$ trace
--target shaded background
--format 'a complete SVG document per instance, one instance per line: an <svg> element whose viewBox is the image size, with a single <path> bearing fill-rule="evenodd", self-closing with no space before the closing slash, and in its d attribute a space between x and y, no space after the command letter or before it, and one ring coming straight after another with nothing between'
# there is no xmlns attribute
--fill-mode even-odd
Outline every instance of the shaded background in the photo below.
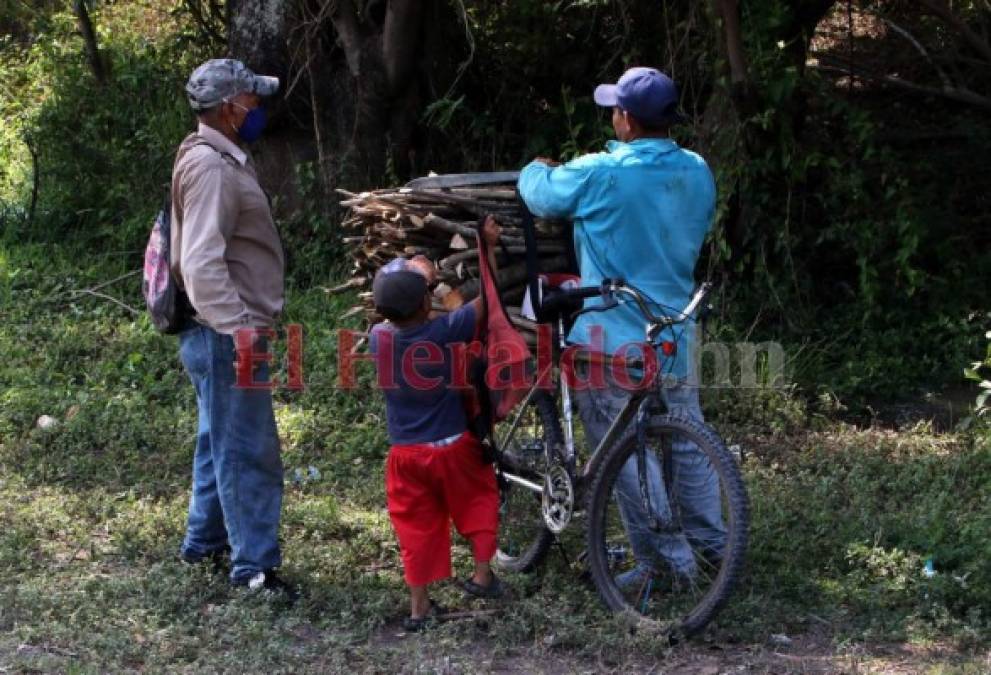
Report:
<svg viewBox="0 0 991 675"><path fill-rule="evenodd" d="M987 35L991 12L983 2L848 1L659 3L643 1L256 0L74 1L0 2L0 76L4 127L0 134L0 229L8 241L74 241L79 250L118 250L135 260L170 173L173 149L193 125L181 88L191 68L207 57L232 55L282 79L284 96L272 105L271 133L255 148L265 186L275 197L294 287L328 283L344 269L335 187L357 190L397 184L428 172L515 169L537 154L567 158L600 148L609 135L608 114L595 108L590 91L634 64L654 64L676 77L691 124L677 130L677 138L709 159L720 185L719 215L698 274L720 283L719 320L713 327L720 337L781 340L793 356L789 370L811 401L828 392L854 416L873 415L887 403L962 386L961 368L979 352L988 323L989 183L984 159L991 148L991 49Z"/></svg>

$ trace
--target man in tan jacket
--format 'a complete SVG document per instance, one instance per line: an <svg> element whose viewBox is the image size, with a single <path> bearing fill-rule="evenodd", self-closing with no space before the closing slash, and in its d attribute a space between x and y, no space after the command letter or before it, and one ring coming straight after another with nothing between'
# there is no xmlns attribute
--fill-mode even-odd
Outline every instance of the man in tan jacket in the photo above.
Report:
<svg viewBox="0 0 991 675"><path fill-rule="evenodd" d="M215 58L196 68L186 86L187 97L198 118L198 130L186 137L178 151L172 177L172 272L185 290L196 315L180 336L180 356L196 390L199 419L187 529L180 555L185 562L218 561L228 549L231 554L231 585L278 591L294 598L297 593L273 571L282 564L278 537L283 487L283 472L270 388L246 386L236 378L235 335L273 327L284 304L284 254L267 199L258 182L253 162L242 146L259 138L266 122L261 99L278 91L278 78L256 75L237 60ZM260 361L252 371L254 382L269 382L268 364ZM253 338L254 349L267 349L263 339Z"/></svg>

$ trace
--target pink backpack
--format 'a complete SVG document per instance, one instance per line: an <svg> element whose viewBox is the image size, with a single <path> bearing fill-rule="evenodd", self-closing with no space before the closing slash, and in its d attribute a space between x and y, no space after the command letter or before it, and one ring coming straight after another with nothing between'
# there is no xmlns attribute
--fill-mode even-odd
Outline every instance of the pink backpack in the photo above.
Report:
<svg viewBox="0 0 991 675"><path fill-rule="evenodd" d="M190 320L195 313L186 293L178 284L171 272L171 186L162 208L156 216L145 251L143 272L142 293L152 323L159 332L167 334L176 334L189 325ZM205 145L215 150L230 163L235 161L230 155L217 149L207 141L200 139L193 146Z"/></svg>
<svg viewBox="0 0 991 675"><path fill-rule="evenodd" d="M143 272L142 291L152 324L160 333L173 334L180 332L188 323L194 312L186 294L179 286L171 272L171 199L167 196L163 207L156 216L145 251Z"/></svg>

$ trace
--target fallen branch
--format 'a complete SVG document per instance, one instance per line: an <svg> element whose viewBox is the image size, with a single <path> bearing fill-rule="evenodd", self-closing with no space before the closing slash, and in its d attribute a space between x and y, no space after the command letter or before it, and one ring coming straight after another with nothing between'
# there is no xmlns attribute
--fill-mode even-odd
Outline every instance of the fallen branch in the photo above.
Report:
<svg viewBox="0 0 991 675"><path fill-rule="evenodd" d="M368 279L361 277L354 277L346 282L332 288L322 288L327 294L332 295L342 293L348 290L364 286Z"/></svg>
<svg viewBox="0 0 991 675"><path fill-rule="evenodd" d="M848 66L842 67L820 64L809 66L821 72L831 72L846 75L852 74L858 78L892 86L917 94L947 99L969 104L982 109L991 111L991 98L976 93L964 87L956 86L945 86L941 88L918 84L893 75L879 75ZM841 62L836 58L835 62ZM831 58L825 60L835 60Z"/></svg>
<svg viewBox="0 0 991 675"><path fill-rule="evenodd" d="M82 289L69 292L75 297L82 295L90 295L113 303L137 316L141 314L142 312L113 297L106 294L95 291L91 289Z"/></svg>
<svg viewBox="0 0 991 675"><path fill-rule="evenodd" d="M143 270L137 269L124 274L108 281L106 281L89 288L90 291L96 291L114 284L125 279L141 274Z"/></svg>

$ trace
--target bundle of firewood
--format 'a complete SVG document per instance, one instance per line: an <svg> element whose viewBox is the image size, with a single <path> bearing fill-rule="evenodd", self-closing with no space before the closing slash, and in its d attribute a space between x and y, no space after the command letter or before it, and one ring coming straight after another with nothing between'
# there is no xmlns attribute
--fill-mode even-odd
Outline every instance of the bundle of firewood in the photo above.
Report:
<svg viewBox="0 0 991 675"><path fill-rule="evenodd" d="M434 309L439 312L451 311L477 296L479 291L477 242L476 235L478 220L491 213L502 227L501 243L497 248L498 286L510 316L524 334L534 332L535 325L519 316L519 308L525 292L527 276L521 209L512 186L492 186L436 190L397 188L355 194L338 190L346 198L340 203L350 210L342 225L355 233L344 237L354 263L351 280L327 291L331 294L357 288L361 303L346 313L344 318L363 313L369 325L381 320L374 310L371 283L377 270L395 258L423 255L435 265L439 283L434 292ZM564 272L568 267L567 240L571 233L565 222L537 219L536 236L540 272Z"/></svg>

